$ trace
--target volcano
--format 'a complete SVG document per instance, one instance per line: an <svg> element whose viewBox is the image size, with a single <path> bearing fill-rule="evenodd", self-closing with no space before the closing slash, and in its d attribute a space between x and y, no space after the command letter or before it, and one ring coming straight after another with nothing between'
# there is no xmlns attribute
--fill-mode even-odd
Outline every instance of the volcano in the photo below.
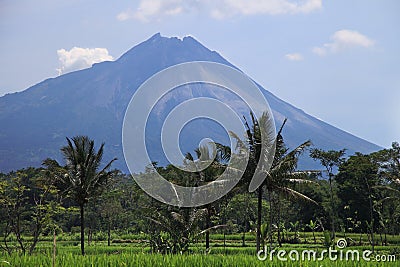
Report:
<svg viewBox="0 0 400 267"><path fill-rule="evenodd" d="M113 166L124 172L128 171L123 157L121 135L124 114L130 100L140 85L154 74L168 67L181 63L193 61L208 61L220 63L238 69L216 52L207 48L192 37L185 37L181 39L174 37L169 38L156 34L147 40L135 46L116 60L95 64L90 68L65 74L55 78L51 78L32 86L21 92L6 95L0 98L0 172L7 172L30 166L40 166L42 161L47 158L54 158L62 162L60 148L66 144L65 136L87 135L98 143L105 142L105 161L115 157L119 159ZM283 136L287 147L293 148L307 140L311 140L314 146L323 149L339 149L346 148L349 155L355 152L368 153L382 149L376 145L326 123L283 101L256 83L268 101L278 128L282 124L284 117L288 119L283 131ZM219 125L197 126L195 136L183 136L181 142L186 151L192 151L198 144L196 137L207 137L208 130ZM209 91L203 91L198 85L183 94L178 90L171 98L178 102L182 99L182 94L186 97L207 96ZM317 168L318 164L308 157L302 157L298 168L307 169ZM155 160L162 164L167 164L162 157L158 159L157 155L162 154L158 145L153 146ZM148 127L157 127L157 121ZM169 107L159 112L164 112L172 109Z"/></svg>

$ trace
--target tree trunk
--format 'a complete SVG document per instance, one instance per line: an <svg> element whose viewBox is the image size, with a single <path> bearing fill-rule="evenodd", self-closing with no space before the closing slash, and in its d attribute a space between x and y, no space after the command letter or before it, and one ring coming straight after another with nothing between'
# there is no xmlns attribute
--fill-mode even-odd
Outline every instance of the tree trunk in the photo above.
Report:
<svg viewBox="0 0 400 267"><path fill-rule="evenodd" d="M56 231L54 227L53 232L53 252L52 263L52 267L55 267L56 265Z"/></svg>
<svg viewBox="0 0 400 267"><path fill-rule="evenodd" d="M374 233L374 226L373 209L373 202L372 204L371 194L369 195L370 211L370 216L371 222L370 227L371 225L370 229L371 233L371 240L372 252L374 253L375 246Z"/></svg>
<svg viewBox="0 0 400 267"><path fill-rule="evenodd" d="M23 243L21 236L20 220L20 216L18 213L15 226L12 228L14 228L14 232L16 236L17 240L19 244L23 255L25 255L26 251L25 245Z"/></svg>
<svg viewBox="0 0 400 267"><path fill-rule="evenodd" d="M41 232L41 225L38 219L37 218L36 222L35 229L33 236L33 240L30 246L29 251L30 256L33 252L36 246L38 241L39 241L39 236Z"/></svg>
<svg viewBox="0 0 400 267"><path fill-rule="evenodd" d="M316 243L315 231L313 229L312 231L314 242L315 245Z"/></svg>
<svg viewBox="0 0 400 267"><path fill-rule="evenodd" d="M269 238L269 243L270 247L269 248L271 252L272 250L272 233L273 215L273 210L272 195L272 191L270 190L268 190L269 200L269 205L270 209L269 216L269 228L268 232Z"/></svg>
<svg viewBox="0 0 400 267"><path fill-rule="evenodd" d="M370 227L371 239L372 253L374 253L375 246L374 231L374 222L373 211L373 207L372 194L371 189L365 176L364 179L364 180L368 190L369 201L370 219Z"/></svg>
<svg viewBox="0 0 400 267"><path fill-rule="evenodd" d="M33 252L36 246L38 241L39 241L39 237L42 229L42 225L41 220L43 217L41 211L41 210L39 207L37 216L35 219L35 229L33 235L33 241L30 246L29 251L30 256ZM35 203L38 205L42 202L40 201Z"/></svg>
<svg viewBox="0 0 400 267"><path fill-rule="evenodd" d="M208 229L210 228L210 207L208 206L205 208L207 209L206 224L206 229ZM206 250L209 250L210 244L210 231L208 230L206 232Z"/></svg>
<svg viewBox="0 0 400 267"><path fill-rule="evenodd" d="M80 217L81 231L80 236L81 234L80 238L81 244L81 254L84 255L85 255L84 244L84 227L85 229L84 224L84 205L82 205L84 204L80 205Z"/></svg>
<svg viewBox="0 0 400 267"><path fill-rule="evenodd" d="M108 241L107 239L108 243L108 246L110 246L111 238L111 219L109 219L108 224L108 230L107 228L108 232Z"/></svg>
<svg viewBox="0 0 400 267"><path fill-rule="evenodd" d="M262 210L262 200L263 188L263 184L258 188L258 192L257 215L257 221L256 240L256 248L257 252L260 251L261 235L261 228Z"/></svg>
<svg viewBox="0 0 400 267"><path fill-rule="evenodd" d="M332 177L330 173L329 175L329 180L330 190L331 208L331 212L332 234L332 239L334 240L336 239L335 224L335 207L333 194Z"/></svg>
<svg viewBox="0 0 400 267"><path fill-rule="evenodd" d="M387 234L385 229L384 236L384 241L386 247L387 245Z"/></svg>
<svg viewBox="0 0 400 267"><path fill-rule="evenodd" d="M11 256L12 252L12 248L9 247L7 241L8 238L12 232L12 231L9 227L9 222L7 222L5 228L4 228L5 230L3 236L3 241L4 245L3 249L5 249L8 255Z"/></svg>
<svg viewBox="0 0 400 267"><path fill-rule="evenodd" d="M90 225L89 224L88 231L88 246L90 246L92 242L92 229Z"/></svg>
<svg viewBox="0 0 400 267"><path fill-rule="evenodd" d="M280 197L278 194L277 201L277 225L278 227L277 232L277 236L279 247L282 247L281 232L280 222L281 216L281 208L280 201Z"/></svg>
<svg viewBox="0 0 400 267"><path fill-rule="evenodd" d="M224 234L223 232L224 240L224 254L226 254L226 233L224 228Z"/></svg>

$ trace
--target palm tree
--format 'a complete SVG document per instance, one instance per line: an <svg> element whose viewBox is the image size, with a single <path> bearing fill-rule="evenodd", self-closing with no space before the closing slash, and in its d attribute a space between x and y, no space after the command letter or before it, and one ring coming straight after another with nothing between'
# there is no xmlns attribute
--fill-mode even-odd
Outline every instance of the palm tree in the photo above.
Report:
<svg viewBox="0 0 400 267"><path fill-rule="evenodd" d="M84 245L84 208L89 199L101 194L113 173L108 170L116 159L117 158L112 159L104 168L100 169L101 162L103 157L104 148L104 144L103 142L97 152L95 149L94 141L85 136L76 136L71 139L67 138L67 145L61 148L61 151L66 161L66 166L62 169L56 161L48 159L44 161L44 165L48 166L50 170L53 169L60 183L60 186L69 198L73 199L76 202L80 209L81 243L81 252L83 256L85 254ZM60 173L60 169L65 170Z"/></svg>
<svg viewBox="0 0 400 267"><path fill-rule="evenodd" d="M249 155L249 160L247 168L243 178L238 186L248 187L250 180L255 173L258 163L260 159L262 144L262 139L260 125L258 121L252 112L250 112L252 122L252 126L249 126L248 122L244 116L246 130L247 146L240 139L234 132L230 134L238 141L239 145L243 147L248 147ZM262 238L261 236L262 216L262 209L263 183L257 188L257 219L256 242L256 250L259 251ZM264 118L263 121L267 121Z"/></svg>
<svg viewBox="0 0 400 267"><path fill-rule="evenodd" d="M197 169L201 168L205 164L210 166L202 171L195 173L199 177L195 183L195 187L205 183L208 183L214 180L221 174L224 169L223 162L229 158L230 154L230 148L226 146L219 144L215 144L216 151L210 151L208 146L201 146L195 149L194 151L198 159L199 160L195 161L193 156L190 152L186 153L185 158L185 164L195 164ZM205 205L205 229L211 229L211 217L215 209L216 203L210 203ZM205 231L206 250L210 250L210 231Z"/></svg>
<svg viewBox="0 0 400 267"><path fill-rule="evenodd" d="M225 225L218 225L201 230L200 231L199 223L204 220L208 213L207 208L203 208L199 209L195 208L177 208L167 207L163 209L153 207L150 210L150 216L146 215L145 218L152 222L152 228L155 234L150 239L150 245L153 252L168 253L172 253L174 254L187 252L188 249L191 242L203 234L217 228L225 227ZM164 232L168 234L166 237L162 238L160 234Z"/></svg>
<svg viewBox="0 0 400 267"><path fill-rule="evenodd" d="M311 181L303 179L308 172L295 172L297 165L298 158L305 149L311 145L310 141L305 142L290 152L285 146L282 135L282 131L287 119L285 119L275 139L275 155L273 159L272 165L269 171L264 170L263 175L265 179L257 189L257 226L256 237L257 251L259 251L261 242L262 210L263 187L265 186L270 197L270 216L269 229L270 241L272 241L271 235L272 225L272 204L271 197L273 192L279 195L283 195L294 198L315 202L311 199L290 187L289 184L297 182L306 183ZM261 127L266 127L268 121L264 113L258 121L251 112L252 125L251 128L244 117L247 130L247 143L250 151L248 169L248 175L253 176L260 160L269 160L264 158L260 159L261 155L268 155L270 151L260 151L263 149L262 142L264 139L261 133ZM240 140L236 135L232 135L237 139L240 144ZM248 177L242 180L248 183Z"/></svg>
<svg viewBox="0 0 400 267"><path fill-rule="evenodd" d="M272 201L273 195L274 193L277 197L276 209L278 207L277 216L278 216L276 225L280 225L280 197L283 196L290 199L302 200L311 202L317 204L315 201L303 194L293 189L290 185L297 183L313 183L306 178L309 172L310 171L295 171L297 166L298 158L304 151L307 148L311 145L311 141L306 141L291 151L285 146L281 133L286 120L285 120L277 135L275 155L273 163L271 168L267 174L264 182L269 198L270 207L269 224L270 227L269 232L270 245L272 246L273 209L274 201ZM278 241L280 244L280 230L278 226Z"/></svg>

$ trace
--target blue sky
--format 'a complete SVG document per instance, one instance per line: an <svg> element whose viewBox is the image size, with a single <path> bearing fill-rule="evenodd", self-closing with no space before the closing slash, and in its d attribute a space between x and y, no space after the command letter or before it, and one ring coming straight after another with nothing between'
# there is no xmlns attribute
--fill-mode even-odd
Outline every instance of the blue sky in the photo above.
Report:
<svg viewBox="0 0 400 267"><path fill-rule="evenodd" d="M158 32L165 36L193 36L211 50L215 50L277 96L310 114L351 133L382 146L389 147L392 141L400 141L400 0L369 1L275 0L143 0L139 1L57 0L1 0L0 5L0 95L23 90L47 78L78 69L88 67L95 62L116 59L130 48Z"/></svg>

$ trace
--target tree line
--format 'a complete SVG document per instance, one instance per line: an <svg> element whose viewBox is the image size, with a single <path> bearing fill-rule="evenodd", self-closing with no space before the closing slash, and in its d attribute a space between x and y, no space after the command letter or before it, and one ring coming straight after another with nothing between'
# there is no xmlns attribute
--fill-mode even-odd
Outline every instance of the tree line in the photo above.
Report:
<svg viewBox="0 0 400 267"><path fill-rule="evenodd" d="M247 131L246 140L240 144L248 147L250 152L248 166L242 178L232 191L215 202L196 208L182 208L166 205L152 198L142 191L130 176L112 168L113 160L103 163L104 143L96 149L94 140L86 136L77 136L67 140L67 144L61 148L65 161L63 165L53 159L45 159L41 168L31 167L0 175L0 215L1 249L10 254L14 252L32 253L43 236L80 229L81 253L85 254L85 235L90 241L92 234L101 231L107 233L108 246L112 241L112 233L144 233L152 252L163 253L182 253L190 250L190 244L204 238L206 250L210 248L210 232L217 232L225 234L242 233L242 245L246 246L245 235L251 232L256 234L257 251L266 244L280 246L284 243L298 243L300 230L312 232L316 244L315 232L324 232L327 244L333 244L337 232L366 234L372 247L387 243L386 234L400 235L400 145L395 141L390 148L367 154L346 155L346 149L325 151L311 146L311 141L306 141L293 149L286 148L282 132L284 122L277 135L275 157L262 185L255 192L249 193L248 187L262 153L260 129L264 120L257 121L253 117L250 125L246 122ZM211 159L207 147L200 147L192 153L186 153L187 165L194 160L212 160L211 165L203 171L188 174L172 165L163 166L153 165L160 174L173 183L186 186L199 186L217 179L227 166L231 152L229 147L217 144L217 157ZM322 170L298 171L297 166L299 156L306 153L320 164ZM138 175L149 175L150 169Z"/></svg>

